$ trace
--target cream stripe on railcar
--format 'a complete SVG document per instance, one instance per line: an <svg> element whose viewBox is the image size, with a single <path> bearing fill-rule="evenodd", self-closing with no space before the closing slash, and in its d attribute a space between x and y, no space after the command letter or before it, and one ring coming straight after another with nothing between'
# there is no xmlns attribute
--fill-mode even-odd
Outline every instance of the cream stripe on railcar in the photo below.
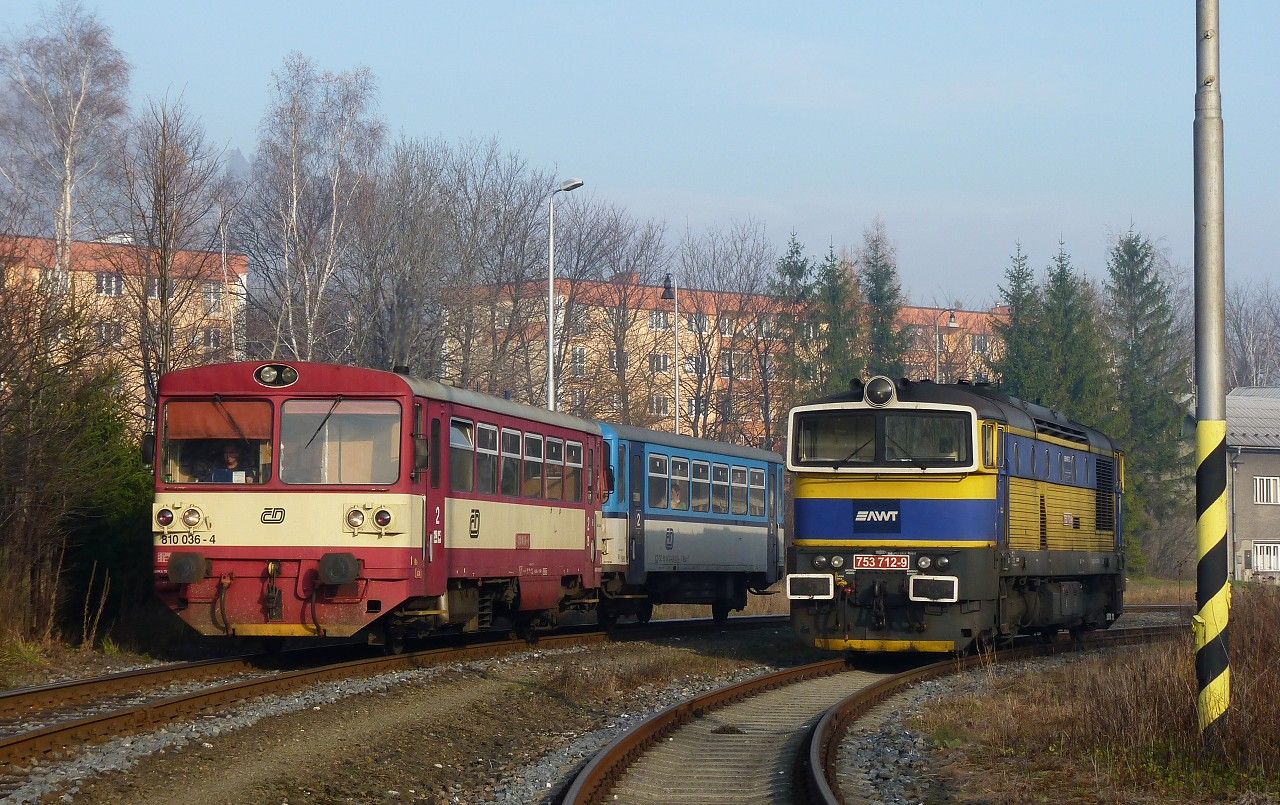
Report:
<svg viewBox="0 0 1280 805"><path fill-rule="evenodd" d="M529 534L528 550L582 550L586 544L586 512L582 509L553 506L452 498L446 501L446 526L445 543L448 548L516 549L516 534ZM473 511L478 519L476 536L472 536Z"/></svg>
<svg viewBox="0 0 1280 805"><path fill-rule="evenodd" d="M240 492L183 492L158 494L153 505L152 527L154 544L159 547L191 545L182 541L184 535L201 536L200 544L224 548L232 547L419 548L423 545L424 503L420 496L388 493L345 492L274 492L267 494ZM203 514L201 522L192 529L182 525L182 513L193 506ZM365 513L365 524L354 531L346 522L347 511L357 507ZM380 529L373 523L373 515L381 507L392 512L393 522L385 529ZM162 508L169 508L175 515L173 524L164 530L155 522L155 513Z"/></svg>

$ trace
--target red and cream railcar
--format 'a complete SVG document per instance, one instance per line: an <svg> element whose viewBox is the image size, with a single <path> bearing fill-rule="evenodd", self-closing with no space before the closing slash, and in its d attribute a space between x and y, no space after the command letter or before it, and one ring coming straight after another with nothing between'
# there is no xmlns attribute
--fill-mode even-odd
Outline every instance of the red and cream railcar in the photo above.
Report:
<svg viewBox="0 0 1280 805"><path fill-rule="evenodd" d="M176 371L161 378L155 446L156 496L153 512L156 588L163 601L202 634L271 637L347 637L366 629L374 642L446 629L477 630L499 623L553 622L564 609L592 605L602 563L596 540L605 473L600 427L589 421L389 372L306 362L241 362Z"/></svg>

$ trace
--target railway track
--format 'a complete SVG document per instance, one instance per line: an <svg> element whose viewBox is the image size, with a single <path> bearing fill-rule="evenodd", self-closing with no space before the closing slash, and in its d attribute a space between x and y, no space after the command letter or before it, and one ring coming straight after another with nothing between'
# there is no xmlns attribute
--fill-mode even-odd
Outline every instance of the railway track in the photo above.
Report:
<svg viewBox="0 0 1280 805"><path fill-rule="evenodd" d="M365 657L320 665L306 665L305 656L325 657L352 647L334 647L274 655L253 655L137 670L108 676L11 691L0 695L0 770L10 770L36 760L56 758L91 743L125 735L141 733L268 694L283 694L320 683L455 662L492 658L529 649L532 643L524 638L506 637L467 645L434 648L397 655ZM758 628L778 625L786 620L780 616L731 618L727 624L713 624L710 620L664 621L620 628L613 632L582 628L565 633L538 637L532 644L543 650L596 644L614 640L636 640L713 630ZM197 689L116 706L111 703L182 683L197 684L212 682ZM25 721L36 720L50 723L5 734L2 725ZM222 682L229 675L243 678ZM76 706L93 712L74 712Z"/></svg>
<svg viewBox="0 0 1280 805"><path fill-rule="evenodd" d="M1070 650L1070 644L1059 643L1004 650L995 655L950 659L904 670L877 667L851 668L840 658L787 670L714 691L661 712L599 753L580 770L561 798L564 803L771 803L791 801L832 803L864 800L867 794L857 791L842 792L843 785L859 783L838 778L837 751L847 730L878 703L918 682L956 672L984 662L1006 662ZM1091 634L1086 644L1092 648L1158 640L1186 632L1185 624L1110 630Z"/></svg>

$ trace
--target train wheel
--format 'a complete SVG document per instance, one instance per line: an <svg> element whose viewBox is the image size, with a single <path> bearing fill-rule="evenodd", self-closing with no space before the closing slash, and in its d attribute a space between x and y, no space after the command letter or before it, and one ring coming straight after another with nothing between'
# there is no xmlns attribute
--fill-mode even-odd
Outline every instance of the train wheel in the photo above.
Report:
<svg viewBox="0 0 1280 805"><path fill-rule="evenodd" d="M723 624L728 620L731 609L730 602L724 599L720 599L712 603L712 618L717 623Z"/></svg>
<svg viewBox="0 0 1280 805"><path fill-rule="evenodd" d="M405 639L404 634L387 632L383 648L384 653L388 655L401 655L405 650Z"/></svg>
<svg viewBox="0 0 1280 805"><path fill-rule="evenodd" d="M646 601L639 609L636 615L638 623L643 624L649 623L653 614L653 603L650 601Z"/></svg>

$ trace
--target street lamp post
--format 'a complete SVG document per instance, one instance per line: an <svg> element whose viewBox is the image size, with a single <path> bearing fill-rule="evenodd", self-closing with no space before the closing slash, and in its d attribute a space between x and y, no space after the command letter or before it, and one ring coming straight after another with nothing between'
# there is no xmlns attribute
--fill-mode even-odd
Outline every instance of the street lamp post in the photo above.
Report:
<svg viewBox="0 0 1280 805"><path fill-rule="evenodd" d="M947 315L947 329L956 329L958 325L954 309L948 309L943 311L935 320L935 335L934 344L935 350L934 383L940 383L940 363L941 341L941 331L940 322L943 315Z"/></svg>
<svg viewBox="0 0 1280 805"><path fill-rule="evenodd" d="M566 180L548 193L549 223L548 301L547 328L547 406L550 411L556 411L555 376L554 362L555 348L555 321L554 310L555 288L555 233L554 194L561 192L569 192L583 186L583 181L577 178Z"/></svg>
<svg viewBox="0 0 1280 805"><path fill-rule="evenodd" d="M678 281L671 273L667 273L661 299L674 301L674 357L675 361L674 376L674 433L679 436L680 396L680 360L679 321L680 313L678 301Z"/></svg>

